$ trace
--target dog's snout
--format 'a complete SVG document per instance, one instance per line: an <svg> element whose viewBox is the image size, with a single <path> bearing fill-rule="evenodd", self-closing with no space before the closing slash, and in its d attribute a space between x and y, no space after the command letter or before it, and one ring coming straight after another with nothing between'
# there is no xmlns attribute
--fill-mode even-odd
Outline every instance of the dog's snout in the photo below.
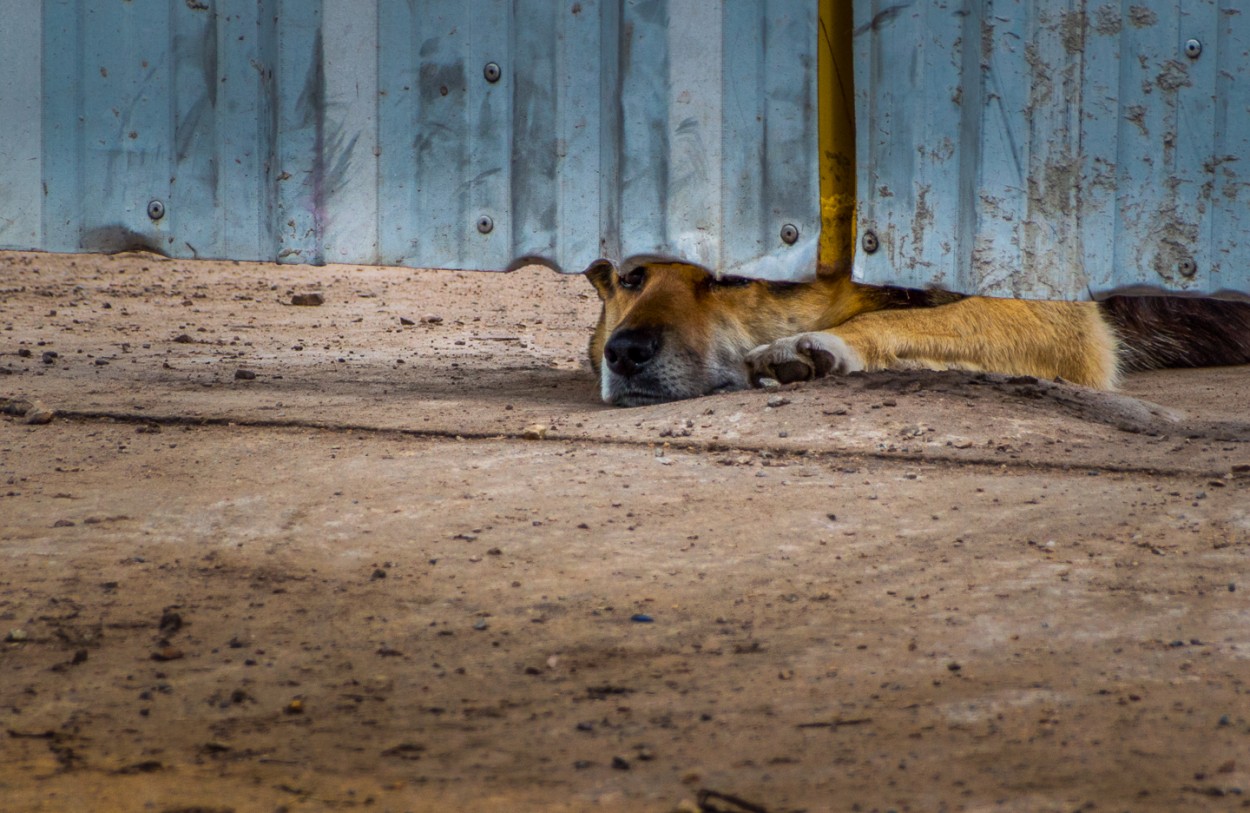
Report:
<svg viewBox="0 0 1250 813"><path fill-rule="evenodd" d="M604 347L604 359L612 372L622 376L631 376L644 367L655 357L659 350L661 341L660 332L652 328L632 328L616 331L611 337Z"/></svg>

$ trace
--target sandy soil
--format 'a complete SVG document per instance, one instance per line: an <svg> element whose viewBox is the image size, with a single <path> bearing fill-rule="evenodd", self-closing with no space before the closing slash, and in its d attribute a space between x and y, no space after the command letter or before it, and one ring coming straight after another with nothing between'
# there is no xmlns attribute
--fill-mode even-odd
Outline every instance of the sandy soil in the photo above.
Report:
<svg viewBox="0 0 1250 813"><path fill-rule="evenodd" d="M1250 368L1139 375L1113 396L1030 379L930 374L868 376L628 410L603 407L582 356L597 306L587 283L535 268L510 275L183 262L148 256L72 257L8 253L0 261L0 543L0 809L19 811L700 811L1199 811L1250 808ZM314 292L321 305L291 305L293 296Z"/></svg>

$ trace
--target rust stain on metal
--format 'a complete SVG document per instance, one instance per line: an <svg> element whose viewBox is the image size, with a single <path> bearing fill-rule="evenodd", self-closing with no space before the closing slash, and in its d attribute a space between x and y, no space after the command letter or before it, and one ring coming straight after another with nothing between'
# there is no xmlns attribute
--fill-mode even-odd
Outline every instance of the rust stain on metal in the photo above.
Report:
<svg viewBox="0 0 1250 813"><path fill-rule="evenodd" d="M1123 21L1118 6L1110 4L1105 4L1096 9L1092 26L1095 32L1101 35L1110 36L1119 34L1122 29Z"/></svg>
<svg viewBox="0 0 1250 813"><path fill-rule="evenodd" d="M913 250L918 258L914 261L919 263L919 257L923 249L925 231L934 224L934 212L927 200L931 187L927 185L918 185L912 228Z"/></svg>
<svg viewBox="0 0 1250 813"><path fill-rule="evenodd" d="M1140 28L1148 27L1157 24L1158 20L1158 14L1148 7L1135 5L1129 7L1128 16L1129 23L1135 27Z"/></svg>
<svg viewBox="0 0 1250 813"><path fill-rule="evenodd" d="M1167 60L1163 65L1162 69L1156 77L1155 83L1161 90L1173 92L1183 87L1189 87L1193 85L1189 76L1187 66L1176 60Z"/></svg>
<svg viewBox="0 0 1250 813"><path fill-rule="evenodd" d="M1059 28L1064 49L1069 54L1078 54L1084 52L1086 32L1088 28L1088 19L1085 11L1067 12L1061 14Z"/></svg>

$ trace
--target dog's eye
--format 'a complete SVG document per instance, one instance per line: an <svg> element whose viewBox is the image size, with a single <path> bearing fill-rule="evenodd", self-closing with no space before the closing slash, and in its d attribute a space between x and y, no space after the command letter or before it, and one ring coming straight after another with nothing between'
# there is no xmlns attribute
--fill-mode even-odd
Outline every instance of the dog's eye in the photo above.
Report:
<svg viewBox="0 0 1250 813"><path fill-rule="evenodd" d="M712 285L715 287L725 288L742 287L749 286L754 281L750 278L735 276L721 276L719 277L712 277Z"/></svg>
<svg viewBox="0 0 1250 813"><path fill-rule="evenodd" d="M645 269L642 267L636 267L619 276L619 282L622 288L629 289L636 289L641 287L645 278Z"/></svg>

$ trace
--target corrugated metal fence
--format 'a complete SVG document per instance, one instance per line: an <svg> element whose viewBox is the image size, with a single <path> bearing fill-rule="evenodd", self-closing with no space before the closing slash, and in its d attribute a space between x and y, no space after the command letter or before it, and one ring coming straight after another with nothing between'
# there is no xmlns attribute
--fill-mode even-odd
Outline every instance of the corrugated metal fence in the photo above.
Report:
<svg viewBox="0 0 1250 813"><path fill-rule="evenodd" d="M849 0L81 0L6 0L0 35L0 247L79 251L148 247L173 256L503 269L534 260L578 272L600 257L676 256L735 274L797 279L815 271L821 214L817 106L832 90L817 87L818 6L845 9ZM1229 0L853 0L853 35L821 47L854 50L858 233L855 272L866 281L1019 296L1069 298L1140 285L1187 291L1250 290L1246 160L1250 158L1250 11Z"/></svg>
<svg viewBox="0 0 1250 813"><path fill-rule="evenodd" d="M10 132L0 137L0 246L70 252L145 246L173 256L503 269L536 259L566 271L581 271L596 259L655 254L679 256L736 273L790 278L813 270L820 222L816 130L816 12L809 0L720 3L706 0L298 0L45 0L7 0L0 63L12 90L3 92L0 114Z"/></svg>
<svg viewBox="0 0 1250 813"><path fill-rule="evenodd" d="M980 2L874 0L855 3L860 250L854 267L861 279L1003 295L1068 298L1137 285L1200 292L1250 289L1250 7L1236 0L1072 0L987 0Z"/></svg>

